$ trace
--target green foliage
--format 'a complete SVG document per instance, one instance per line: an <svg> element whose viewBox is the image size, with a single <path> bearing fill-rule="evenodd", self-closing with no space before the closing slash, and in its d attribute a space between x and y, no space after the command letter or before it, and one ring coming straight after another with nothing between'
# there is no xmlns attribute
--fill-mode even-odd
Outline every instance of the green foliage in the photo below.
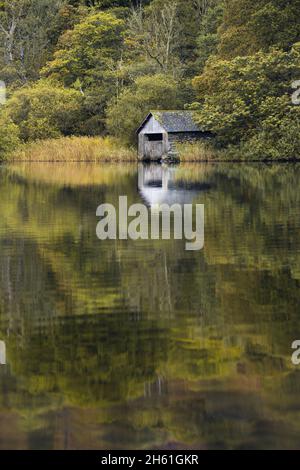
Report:
<svg viewBox="0 0 300 470"><path fill-rule="evenodd" d="M135 141L135 129L151 108L166 109L189 107L196 110L197 119L216 134L216 143L221 147L241 146L244 157L251 158L249 148L260 159L263 152L271 158L285 158L298 152L295 137L295 118L298 112L289 102L291 82L300 79L299 56L295 45L300 39L300 24L298 19L300 0L158 0L52 0L5 0L0 3L0 79L5 81L13 103L16 89L16 103L21 102L23 106L8 104L13 121L18 126L22 140L31 140L73 133L91 136L113 134L128 142ZM55 80L56 96L59 88L63 96L62 105L56 104L56 98L51 99L45 84L45 100L40 97L33 103L33 97L43 85L34 86L40 78ZM190 84L193 78L197 99ZM54 103L48 106L41 105L44 101ZM279 110L282 103L286 108Z"/></svg>
<svg viewBox="0 0 300 470"><path fill-rule="evenodd" d="M220 31L221 40L219 50L220 55L224 58L232 58L238 55L250 55L260 50L266 51L275 46L287 50L300 39L300 25L299 18L300 0L227 0L223 3L225 4L224 19Z"/></svg>
<svg viewBox="0 0 300 470"><path fill-rule="evenodd" d="M300 155L300 136L299 132L300 110L300 106L291 106L290 102L290 98L286 96L280 97L269 97L261 103L260 110L262 117L258 128L252 137L242 145L242 153L245 158L258 160L262 159L281 160L299 159Z"/></svg>
<svg viewBox="0 0 300 470"><path fill-rule="evenodd" d="M107 125L108 129L111 133L120 136L125 142L136 142L136 137L135 132L143 119L151 109L175 109L180 108L183 104L180 95L181 91L179 83L171 77L160 74L161 75L147 76L138 78L132 86L124 90L119 99L111 104L108 109L107 116Z"/></svg>
<svg viewBox="0 0 300 470"><path fill-rule="evenodd" d="M6 111L9 117L20 130L20 136L23 141L56 137L62 135L69 135L76 132L81 108L81 102L82 98L80 92L66 89L52 81L42 80L31 86L24 87L15 92L6 105Z"/></svg>
<svg viewBox="0 0 300 470"><path fill-rule="evenodd" d="M197 62L198 70L203 68L206 62L210 56L214 55L217 51L219 42L218 27L222 24L224 8L222 2L215 1L208 9L202 19L201 24L201 31L199 36L197 40L197 52L198 58Z"/></svg>
<svg viewBox="0 0 300 470"><path fill-rule="evenodd" d="M3 113L0 116L0 161L4 159L16 149L20 143L19 138L19 130L17 126Z"/></svg>
<svg viewBox="0 0 300 470"><path fill-rule="evenodd" d="M1 79L6 81L9 84L17 85L25 83L31 79L38 80L40 68L50 59L59 35L62 30L62 20L64 13L63 8L66 0L53 0L50 2L47 0L7 0L3 3L4 7L0 11L0 59Z"/></svg>
<svg viewBox="0 0 300 470"><path fill-rule="evenodd" d="M157 73L172 74L177 77L184 76L191 76L197 72L195 67L198 49L197 41L199 33L210 27L204 23L206 16L220 4L220 0L153 0L148 7L135 9L129 17L126 33L126 43L129 54L128 59L136 61L145 65L150 63Z"/></svg>
<svg viewBox="0 0 300 470"><path fill-rule="evenodd" d="M226 60L211 60L207 65L202 75L194 79L194 85L201 103L200 109L196 114L199 122L217 135L217 141L224 146L244 142L260 133L265 136L270 132L268 139L272 142L272 139L280 140L280 133L276 136L275 128L283 130L288 124L288 120L293 127L298 123L295 119L299 113L291 101L291 84L294 78L300 75L300 57L299 48L295 47L291 52L286 52L274 50L268 53L260 52L248 58L238 57L230 61ZM284 122L280 128L280 120L284 118Z"/></svg>
<svg viewBox="0 0 300 470"><path fill-rule="evenodd" d="M60 49L54 55L54 60L48 63L43 72L44 75L54 78L63 82L65 86L72 86L79 79L82 83L83 87L91 85L95 81L100 81L103 77L112 67L114 61L120 57L122 49L122 33L124 29L124 22L113 15L109 13L96 13L88 16L71 30L64 33L59 42Z"/></svg>
<svg viewBox="0 0 300 470"><path fill-rule="evenodd" d="M78 88L84 97L81 132L87 134L94 134L103 131L104 126L102 122L107 101L116 95L119 83L115 73L116 65L122 54L123 42L124 21L112 14L100 12L102 13L91 14L85 18L71 30L64 33L61 38L58 51L54 54L54 58L42 71L43 75L61 81L64 86Z"/></svg>

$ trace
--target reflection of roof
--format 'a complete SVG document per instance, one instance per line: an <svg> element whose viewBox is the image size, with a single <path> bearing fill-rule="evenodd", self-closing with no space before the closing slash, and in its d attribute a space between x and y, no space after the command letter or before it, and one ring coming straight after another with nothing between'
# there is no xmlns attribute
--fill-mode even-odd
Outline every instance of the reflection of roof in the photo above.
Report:
<svg viewBox="0 0 300 470"><path fill-rule="evenodd" d="M181 110L173 111L161 111L151 111L141 125L137 131L138 134L140 131L152 116L153 116L166 131L170 133L183 132L205 132L194 120L194 115L193 111L179 111Z"/></svg>

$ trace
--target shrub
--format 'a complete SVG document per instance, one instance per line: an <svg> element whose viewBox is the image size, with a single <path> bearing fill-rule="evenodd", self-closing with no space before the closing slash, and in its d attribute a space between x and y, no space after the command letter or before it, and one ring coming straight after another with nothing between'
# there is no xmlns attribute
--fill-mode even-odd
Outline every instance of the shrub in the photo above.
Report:
<svg viewBox="0 0 300 470"><path fill-rule="evenodd" d="M196 115L198 122L217 135L219 144L223 146L235 145L253 138L258 134L269 134L268 140L273 140L273 146L280 139L280 120L284 120L286 115L291 116L286 119L293 121L294 107L291 102L292 91L291 86L292 82L300 76L300 50L299 45L295 45L292 51L288 52L273 50L268 53L260 52L250 57L238 57L232 60L211 60L206 67L202 75L194 79L194 84L200 100L200 105ZM277 136L274 129L279 131ZM283 121L282 127L286 126Z"/></svg>
<svg viewBox="0 0 300 470"><path fill-rule="evenodd" d="M64 88L53 82L45 80L42 80L33 85L24 87L15 92L6 104L6 110L7 114L13 123L18 126L20 133L20 138L24 141L30 141L39 139L52 138L58 137L62 135L68 135L76 133L80 116L82 98L79 91Z"/></svg>
<svg viewBox="0 0 300 470"><path fill-rule="evenodd" d="M300 136L299 132L300 112L300 107L291 105L289 97L283 97L279 98L267 98L261 106L261 111L264 116L255 135L242 144L242 152L246 158L259 160L262 159L272 159L281 160L300 159Z"/></svg>
<svg viewBox="0 0 300 470"><path fill-rule="evenodd" d="M19 137L19 131L17 127L7 116L4 115L0 116L0 160L3 160L11 153L17 148L20 142Z"/></svg>

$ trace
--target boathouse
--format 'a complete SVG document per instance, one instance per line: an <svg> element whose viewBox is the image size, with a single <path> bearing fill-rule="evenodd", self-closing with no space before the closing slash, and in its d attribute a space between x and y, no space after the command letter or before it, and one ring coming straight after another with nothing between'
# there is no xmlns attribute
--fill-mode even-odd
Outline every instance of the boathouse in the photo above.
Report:
<svg viewBox="0 0 300 470"><path fill-rule="evenodd" d="M137 131L138 139L138 150L139 158L143 160L159 160L177 155L176 147L176 142L190 142L208 138L212 135L199 126L194 120L192 111L151 111L147 116Z"/></svg>

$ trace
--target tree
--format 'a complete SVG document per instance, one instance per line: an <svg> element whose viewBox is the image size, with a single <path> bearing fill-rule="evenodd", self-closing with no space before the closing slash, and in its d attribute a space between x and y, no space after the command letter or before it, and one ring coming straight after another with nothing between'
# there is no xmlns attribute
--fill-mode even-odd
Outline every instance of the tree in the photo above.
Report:
<svg viewBox="0 0 300 470"><path fill-rule="evenodd" d="M260 110L262 117L254 135L243 144L242 148L244 157L250 159L255 159L288 160L297 158L300 154L300 137L299 133L300 111L300 106L291 105L290 96L284 96L280 97L269 97L261 103Z"/></svg>
<svg viewBox="0 0 300 470"><path fill-rule="evenodd" d="M109 13L98 13L89 15L85 18L71 30L64 33L59 42L59 48L54 55L54 59L47 64L42 72L44 76L55 78L60 81L66 86L73 86L79 80L81 81L83 90L96 82L100 82L108 72L112 62L119 59L122 53L123 43L124 21ZM105 77L107 81L109 77Z"/></svg>
<svg viewBox="0 0 300 470"><path fill-rule="evenodd" d="M188 76L195 75L199 69L199 65L197 59L199 55L199 36L206 34L213 29L213 33L216 33L211 24L207 24L207 17L212 16L212 12L223 2L220 0L179 0L178 11L178 19L180 24L179 53L180 58L184 65L184 74ZM212 23L211 18L209 23Z"/></svg>
<svg viewBox="0 0 300 470"><path fill-rule="evenodd" d="M299 18L300 0L224 0L224 20L220 29L220 41L219 52L222 58L232 58L239 55L250 55L260 50L267 51L273 46L287 50L296 42L300 40L300 25Z"/></svg>
<svg viewBox="0 0 300 470"><path fill-rule="evenodd" d="M25 141L55 137L62 135L69 135L77 132L80 115L82 97L79 91L66 89L53 82L42 80L31 86L27 86L17 90L7 102L5 109L8 116L13 123L18 126L20 133L20 138Z"/></svg>
<svg viewBox="0 0 300 470"><path fill-rule="evenodd" d="M140 6L132 11L132 14L129 20L129 29L127 42L133 48L144 54L144 59L152 62L156 65L158 73L174 73L179 64L178 63L179 38L180 24L177 14L178 10L178 1L167 0L164 4L159 0L151 3L149 7L144 9Z"/></svg>
<svg viewBox="0 0 300 470"><path fill-rule="evenodd" d="M29 4L29 0L6 0L3 4L1 9L0 20L0 33L3 39L4 51L4 61L6 64L14 62L14 49L17 31L20 26L25 9Z"/></svg>
<svg viewBox="0 0 300 470"><path fill-rule="evenodd" d="M223 1L215 1L211 3L203 15L201 21L201 30L198 36L197 41L197 53L198 57L197 64L198 70L203 69L205 64L209 57L216 54L219 43L219 39L218 30L222 23L223 15Z"/></svg>
<svg viewBox="0 0 300 470"><path fill-rule="evenodd" d="M242 141L246 141L256 135L264 121L263 130L267 131L268 118L275 116L268 100L272 98L276 106L277 125L280 119L287 115L292 119L295 113L291 111L292 104L291 97L292 92L291 85L295 77L300 76L300 49L296 44L290 53L274 49L268 53L260 52L250 57L238 57L230 61L226 60L212 60L208 62L203 74L195 78L193 83L201 103L196 115L199 122L217 135L218 142L223 145L236 144ZM283 105L281 116L278 110L279 102Z"/></svg>
<svg viewBox="0 0 300 470"><path fill-rule="evenodd" d="M42 76L53 78L67 87L72 87L80 91L84 98L83 108L85 115L81 131L87 134L96 134L105 130L103 122L105 110L108 101L119 93L119 81L115 71L115 66L122 57L123 49L123 37L125 25L124 20L118 18L112 13L93 13L84 18L71 30L65 32L59 40L59 49L55 52L53 60L46 65L42 71Z"/></svg>
<svg viewBox="0 0 300 470"><path fill-rule="evenodd" d="M8 82L16 82L23 83L31 79L37 79L39 71L51 54L53 49L54 43L57 38L53 32L65 0L54 0L50 2L43 0L5 0L0 11L0 39L2 39L2 48L0 48L0 62L3 68L1 78Z"/></svg>
<svg viewBox="0 0 300 470"><path fill-rule="evenodd" d="M121 138L126 142L135 142L136 138L135 131L142 120L151 109L176 109L182 107L183 103L181 93L180 84L172 77L159 74L158 75L142 77L138 78L132 86L125 89L118 100L111 103L108 109L107 116L107 126L109 131L113 134Z"/></svg>
<svg viewBox="0 0 300 470"><path fill-rule="evenodd" d="M5 157L16 149L20 142L19 139L19 130L17 126L4 114L6 113L1 113L0 118L0 161L6 158Z"/></svg>
<svg viewBox="0 0 300 470"><path fill-rule="evenodd" d="M128 29L126 33L126 55L128 66L125 70L129 76L153 73L151 69L156 73L164 73L171 74L176 77L193 77L197 71L197 39L199 34L204 28L202 23L208 12L221 0L179 0L173 1L153 0L148 7L140 6L132 10L128 20Z"/></svg>

